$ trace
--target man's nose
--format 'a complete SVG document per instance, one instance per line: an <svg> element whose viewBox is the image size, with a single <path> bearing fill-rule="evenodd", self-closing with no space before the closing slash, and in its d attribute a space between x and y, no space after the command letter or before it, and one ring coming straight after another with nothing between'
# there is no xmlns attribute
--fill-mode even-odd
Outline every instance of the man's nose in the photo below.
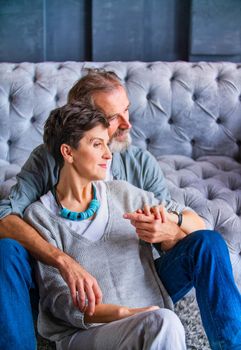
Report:
<svg viewBox="0 0 241 350"><path fill-rule="evenodd" d="M119 118L120 124L119 126L124 129L130 129L132 126L129 120L129 113L124 113L126 114L119 114Z"/></svg>

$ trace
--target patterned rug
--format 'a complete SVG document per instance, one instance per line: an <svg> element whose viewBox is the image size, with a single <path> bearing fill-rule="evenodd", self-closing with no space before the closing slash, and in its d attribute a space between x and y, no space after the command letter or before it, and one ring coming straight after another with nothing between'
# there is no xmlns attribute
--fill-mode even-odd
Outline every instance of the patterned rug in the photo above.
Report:
<svg viewBox="0 0 241 350"><path fill-rule="evenodd" d="M196 301L195 296L191 295L184 298L175 305L175 311L178 315L181 320L186 332L186 336L187 350L211 350L201 322L199 310ZM38 337L38 350L55 350L55 345L47 341L40 337Z"/></svg>

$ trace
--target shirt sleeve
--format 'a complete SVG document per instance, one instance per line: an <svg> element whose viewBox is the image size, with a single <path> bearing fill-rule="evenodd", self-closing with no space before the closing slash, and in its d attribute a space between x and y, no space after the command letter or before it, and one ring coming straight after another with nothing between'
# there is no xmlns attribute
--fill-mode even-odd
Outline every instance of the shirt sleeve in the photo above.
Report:
<svg viewBox="0 0 241 350"><path fill-rule="evenodd" d="M16 214L23 218L23 213L26 207L40 198L40 196L44 194L56 183L58 174L58 169L53 158L48 152L44 145L41 145L34 150L22 168L20 172L16 177L17 183L12 187L8 198L0 200L0 220L10 214Z"/></svg>
<svg viewBox="0 0 241 350"><path fill-rule="evenodd" d="M146 191L154 193L154 195L161 203L165 204L166 202L171 200L170 192L169 191L162 171L155 157L151 155L148 151L142 151L139 157L140 159L141 173L140 173L142 184L141 188L142 188Z"/></svg>

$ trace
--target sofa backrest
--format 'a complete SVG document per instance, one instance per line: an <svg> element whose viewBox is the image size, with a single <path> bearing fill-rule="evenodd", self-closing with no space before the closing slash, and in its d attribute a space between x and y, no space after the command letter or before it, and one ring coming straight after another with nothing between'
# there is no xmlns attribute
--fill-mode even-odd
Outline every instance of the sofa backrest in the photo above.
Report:
<svg viewBox="0 0 241 350"><path fill-rule="evenodd" d="M225 155L239 159L241 143L241 64L229 63L220 63L154 62L150 63L138 62L111 62L105 63L83 62L47 62L43 63L0 63L0 166L4 166L10 163L21 166L28 156L33 148L42 142L43 125L51 110L65 103L69 89L84 73L83 67L100 67L116 72L126 86L131 103L130 114L130 119L133 125L132 135L134 144L147 149L156 156L167 154L180 154L196 158L203 155Z"/></svg>

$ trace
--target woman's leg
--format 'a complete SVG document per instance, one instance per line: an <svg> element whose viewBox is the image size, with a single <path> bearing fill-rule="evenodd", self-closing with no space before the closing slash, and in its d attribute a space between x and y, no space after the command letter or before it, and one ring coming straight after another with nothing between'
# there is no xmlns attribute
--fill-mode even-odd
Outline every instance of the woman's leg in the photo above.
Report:
<svg viewBox="0 0 241 350"><path fill-rule="evenodd" d="M173 349L178 350L182 350L186 349L185 340L185 335L183 327L178 317L172 311L165 309L160 309L155 311L145 312L117 321L109 323L85 330L78 331L72 336L67 338L57 345L57 350L79 350L83 349L88 350L111 350L115 349L122 350L126 349L139 350L168 350Z"/></svg>
<svg viewBox="0 0 241 350"><path fill-rule="evenodd" d="M159 276L174 303L184 296L193 286L196 288L196 295L204 327L208 337L212 349L223 349L228 350L237 349L241 349L241 297L234 280L228 250L226 244L220 234L214 231L205 230L194 232L185 238L169 251L163 254L163 256L155 261L156 269Z"/></svg>
<svg viewBox="0 0 241 350"><path fill-rule="evenodd" d="M11 350L15 349L20 350L36 350L36 343L29 292L29 291L32 286L32 271L30 261L30 257L28 253L17 241L10 239L0 239L0 350Z"/></svg>

